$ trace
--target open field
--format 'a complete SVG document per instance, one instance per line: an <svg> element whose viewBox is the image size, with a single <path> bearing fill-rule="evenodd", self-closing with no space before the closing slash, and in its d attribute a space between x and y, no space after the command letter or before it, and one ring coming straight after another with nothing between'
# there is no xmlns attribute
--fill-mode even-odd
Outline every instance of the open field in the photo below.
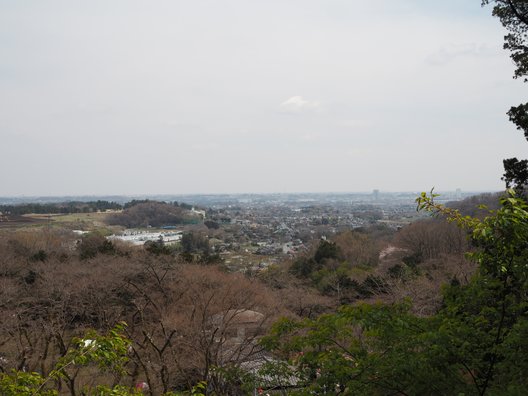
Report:
<svg viewBox="0 0 528 396"><path fill-rule="evenodd" d="M95 225L104 225L105 220L109 213L99 212L95 212L91 213L85 213L63 214L54 214L50 215L44 214L37 214L27 215L37 219L41 218L46 219L50 218L52 222L57 223L74 223L85 222L92 223Z"/></svg>
<svg viewBox="0 0 528 396"><path fill-rule="evenodd" d="M41 219L25 216L0 216L0 228L15 228L32 226L36 226L46 224L46 219Z"/></svg>
<svg viewBox="0 0 528 396"><path fill-rule="evenodd" d="M56 227L56 226L73 229L91 230L103 228L108 228L105 222L108 213L93 212L93 213L59 214L29 214L21 216L3 216L0 220L0 227L5 228L12 228L35 227L47 226Z"/></svg>

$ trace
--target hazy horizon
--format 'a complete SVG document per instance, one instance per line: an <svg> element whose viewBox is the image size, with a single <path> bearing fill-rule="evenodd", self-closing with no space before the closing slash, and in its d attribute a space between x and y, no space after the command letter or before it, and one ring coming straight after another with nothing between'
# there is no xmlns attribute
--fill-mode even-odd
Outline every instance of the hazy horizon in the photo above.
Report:
<svg viewBox="0 0 528 396"><path fill-rule="evenodd" d="M76 198L105 197L109 198L114 197L129 197L133 198L140 197L167 197L190 196L246 196L255 195L259 196L274 195L371 195L375 192L372 190L370 191L309 191L287 192L276 191L274 192L225 192L195 193L191 192L187 193L149 193L127 194L92 194L52 195L6 195L0 196L0 198L28 199L35 198ZM379 194L383 195L406 194L420 194L423 190L397 190L391 191L378 189ZM470 194L483 194L500 192L504 190L468 190L460 189L460 193L465 195ZM458 190L436 190L435 188L434 193L440 194L440 199L442 194L452 193L456 193ZM431 190L424 190L430 192Z"/></svg>
<svg viewBox="0 0 528 396"><path fill-rule="evenodd" d="M479 0L432 2L413 0L368 2L337 0L245 1L241 0L149 1L19 1L0 0L0 168L0 196L105 196L280 193L379 191L457 190L481 192L502 190L502 158L525 157L525 140L505 114L510 106L523 101L523 82L512 78L514 66L502 45L505 32L489 7L481 8Z"/></svg>

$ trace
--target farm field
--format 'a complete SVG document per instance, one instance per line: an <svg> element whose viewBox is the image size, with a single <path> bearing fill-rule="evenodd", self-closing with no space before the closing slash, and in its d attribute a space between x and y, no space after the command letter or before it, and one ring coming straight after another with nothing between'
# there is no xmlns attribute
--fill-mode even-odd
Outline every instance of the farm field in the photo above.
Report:
<svg viewBox="0 0 528 396"><path fill-rule="evenodd" d="M0 217L0 228L14 228L37 227L45 226L66 228L71 229L80 229L88 231L109 227L105 224L105 220L108 215L107 213L97 212L91 213L63 214L30 214L19 216L15 216L13 215ZM110 227L113 229L116 227Z"/></svg>

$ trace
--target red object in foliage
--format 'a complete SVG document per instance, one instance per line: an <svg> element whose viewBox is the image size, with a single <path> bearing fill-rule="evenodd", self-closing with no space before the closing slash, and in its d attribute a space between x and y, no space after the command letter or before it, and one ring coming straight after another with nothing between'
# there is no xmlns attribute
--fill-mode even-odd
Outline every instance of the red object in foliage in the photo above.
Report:
<svg viewBox="0 0 528 396"><path fill-rule="evenodd" d="M149 388L147 383L145 382L138 382L135 386L136 390L147 390Z"/></svg>
<svg viewBox="0 0 528 396"><path fill-rule="evenodd" d="M259 395L263 394L263 389L262 388L258 388L258 393Z"/></svg>

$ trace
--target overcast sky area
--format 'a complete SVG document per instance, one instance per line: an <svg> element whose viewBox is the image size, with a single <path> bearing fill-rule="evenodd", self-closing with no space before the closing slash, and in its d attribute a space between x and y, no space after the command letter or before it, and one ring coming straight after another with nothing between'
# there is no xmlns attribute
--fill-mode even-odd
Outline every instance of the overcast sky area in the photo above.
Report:
<svg viewBox="0 0 528 396"><path fill-rule="evenodd" d="M505 32L489 7L481 9L480 0L389 0L367 1L345 0L145 0L35 1L0 0L0 196L293 192L423 191L434 187L438 190L490 191L501 190L502 159L514 156L525 158L528 144L505 115L510 106L527 101L522 81L512 79L514 67L502 45Z"/></svg>

